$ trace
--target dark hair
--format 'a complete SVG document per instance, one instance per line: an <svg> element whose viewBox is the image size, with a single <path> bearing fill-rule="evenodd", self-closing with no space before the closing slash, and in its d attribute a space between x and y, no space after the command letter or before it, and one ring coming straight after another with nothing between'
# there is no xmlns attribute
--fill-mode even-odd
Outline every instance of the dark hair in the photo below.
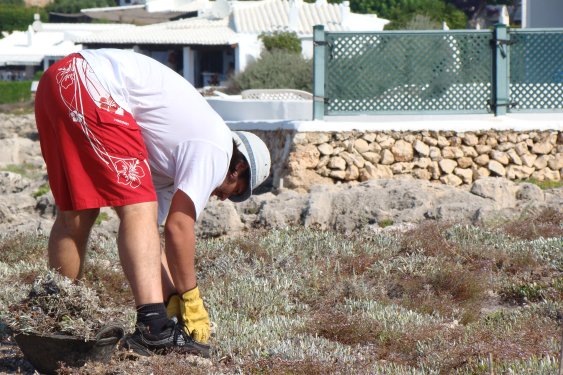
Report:
<svg viewBox="0 0 563 375"><path fill-rule="evenodd" d="M246 159L242 152L238 149L236 141L233 138L233 151L229 167L229 172L234 172L236 168L236 165L241 161L242 161L249 166L248 167L241 175L247 179L249 179L250 175L250 168L249 163Z"/></svg>

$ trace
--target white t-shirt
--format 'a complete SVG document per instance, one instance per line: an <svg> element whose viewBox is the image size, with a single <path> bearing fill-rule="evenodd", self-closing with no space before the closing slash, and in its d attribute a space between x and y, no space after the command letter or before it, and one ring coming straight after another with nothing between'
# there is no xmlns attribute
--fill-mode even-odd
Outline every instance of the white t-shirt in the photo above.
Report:
<svg viewBox="0 0 563 375"><path fill-rule="evenodd" d="M194 202L197 217L204 208L211 194L225 179L232 154L232 137L229 128L202 96L188 81L166 66L147 56L134 52L115 49L81 50L80 52L102 84L108 91L117 104L132 114L138 124L142 129L142 134L148 151L152 177L158 197L159 213L159 223L163 222L168 212L171 198L177 189L183 190Z"/></svg>

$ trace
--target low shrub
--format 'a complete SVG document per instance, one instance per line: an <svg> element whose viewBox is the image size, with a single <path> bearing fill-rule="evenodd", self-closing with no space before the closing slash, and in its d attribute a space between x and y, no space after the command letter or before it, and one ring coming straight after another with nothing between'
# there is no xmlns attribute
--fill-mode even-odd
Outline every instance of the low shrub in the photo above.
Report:
<svg viewBox="0 0 563 375"><path fill-rule="evenodd" d="M22 102L26 101L31 100L31 81L0 81L0 104L5 104L9 103Z"/></svg>

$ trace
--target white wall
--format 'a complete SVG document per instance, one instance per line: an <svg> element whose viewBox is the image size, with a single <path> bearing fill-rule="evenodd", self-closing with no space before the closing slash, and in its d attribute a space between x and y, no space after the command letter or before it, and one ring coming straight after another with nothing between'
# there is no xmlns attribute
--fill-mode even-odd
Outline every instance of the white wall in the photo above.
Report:
<svg viewBox="0 0 563 375"><path fill-rule="evenodd" d="M235 68L236 72L243 71L249 63L255 61L260 55L262 48L262 44L255 34L239 34L239 42L235 52Z"/></svg>
<svg viewBox="0 0 563 375"><path fill-rule="evenodd" d="M522 0L522 28L532 28L563 27L563 0Z"/></svg>

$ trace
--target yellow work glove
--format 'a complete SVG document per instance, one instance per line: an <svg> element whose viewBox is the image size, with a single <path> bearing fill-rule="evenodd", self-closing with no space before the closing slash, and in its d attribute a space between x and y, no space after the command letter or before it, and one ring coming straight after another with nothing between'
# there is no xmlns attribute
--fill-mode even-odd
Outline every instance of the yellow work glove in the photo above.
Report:
<svg viewBox="0 0 563 375"><path fill-rule="evenodd" d="M166 304L166 309L168 318L176 317L179 322L181 319L181 310L180 306L181 302L180 296L177 294L173 294L168 300Z"/></svg>
<svg viewBox="0 0 563 375"><path fill-rule="evenodd" d="M209 339L211 332L209 317L199 293L198 287L196 287L186 292L182 295L182 303L180 303L181 314L184 326L184 330L195 340L201 343L207 343Z"/></svg>

